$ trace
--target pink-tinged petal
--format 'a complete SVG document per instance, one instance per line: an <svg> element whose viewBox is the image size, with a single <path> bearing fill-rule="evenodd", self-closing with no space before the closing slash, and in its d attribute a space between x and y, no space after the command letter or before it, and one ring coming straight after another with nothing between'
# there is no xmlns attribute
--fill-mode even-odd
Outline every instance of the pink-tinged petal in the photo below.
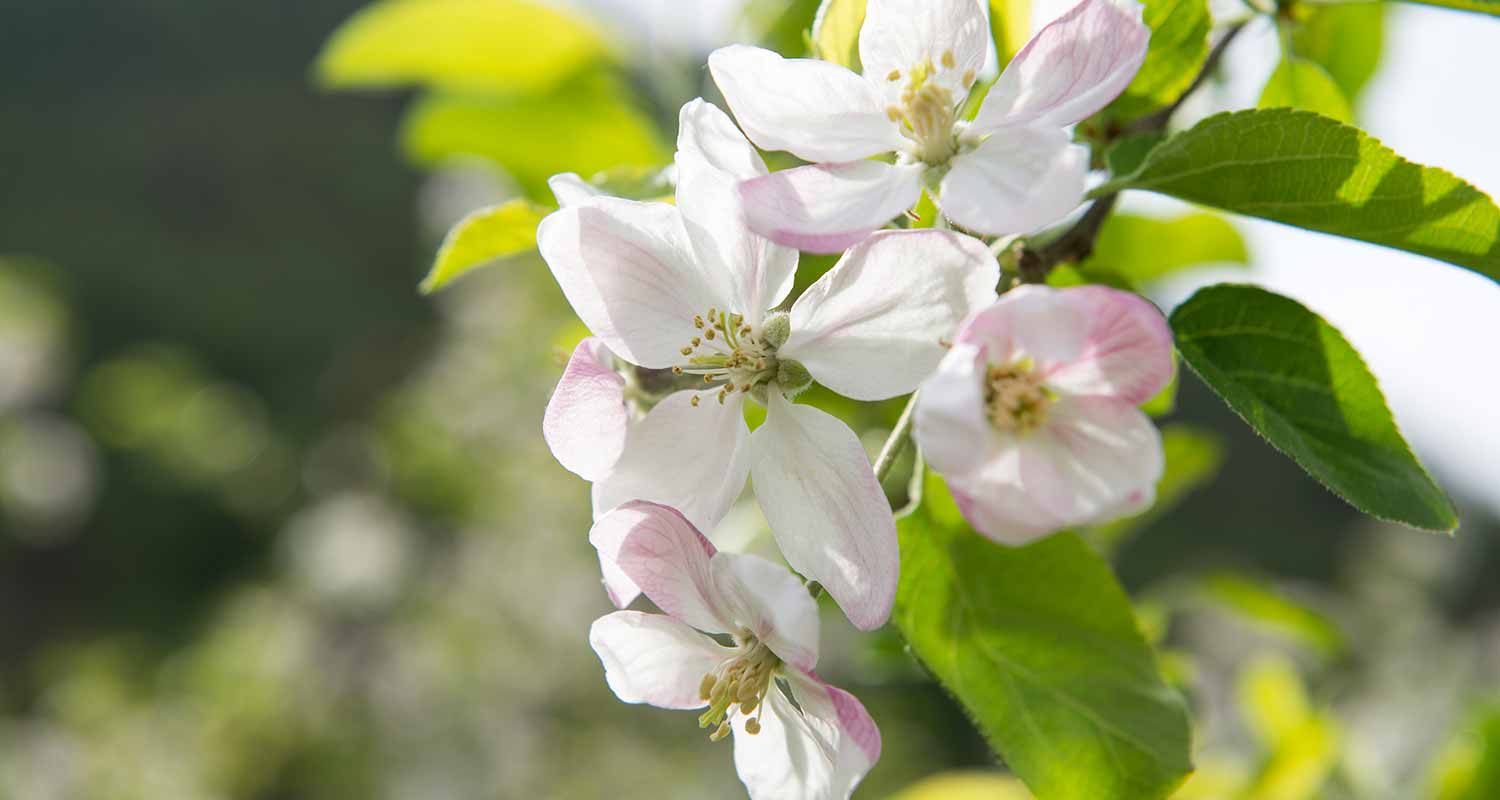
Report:
<svg viewBox="0 0 1500 800"><path fill-rule="evenodd" d="M587 182L574 172L555 175L548 179L548 185L560 207L567 207L579 204L604 194L600 189Z"/></svg>
<svg viewBox="0 0 1500 800"><path fill-rule="evenodd" d="M1034 362L1032 366L1045 374L1054 364L1070 362L1078 358L1085 346L1088 321L1075 305L1064 300L1063 290L1037 285L1023 285L1007 291L996 303L972 317L955 338L955 343L983 346L989 364L1006 365L1028 359Z"/></svg>
<svg viewBox="0 0 1500 800"><path fill-rule="evenodd" d="M913 435L929 465L940 473L960 473L975 469L997 449L1001 440L989 420L985 397L987 363L984 349L970 344L955 344L932 375L922 385L913 418Z"/></svg>
<svg viewBox="0 0 1500 800"><path fill-rule="evenodd" d="M645 703L666 709L693 709L707 705L698 695L702 678L728 656L729 652L704 635L669 616L632 611L616 611L595 621L590 629L589 642L605 667L607 684L620 700L627 703Z"/></svg>
<svg viewBox="0 0 1500 800"><path fill-rule="evenodd" d="M761 157L724 111L698 97L684 105L679 113L678 152L691 152L702 156L709 166L736 179L743 180L767 174L768 170Z"/></svg>
<svg viewBox="0 0 1500 800"><path fill-rule="evenodd" d="M710 560L716 552L712 544L674 508L643 501L629 501L608 512L596 522L590 532L590 541L598 550L602 558L611 558L622 572L658 607L683 623L708 633L728 633L734 628L717 596L710 570Z"/></svg>
<svg viewBox="0 0 1500 800"><path fill-rule="evenodd" d="M758 326L767 310L779 304L790 293L798 260L797 250L776 243L752 231L746 224L738 191L739 181L732 174L717 169L700 153L685 150L677 152L676 161L678 171L677 202L699 262L716 283L715 293L725 298L726 310L741 314L750 326Z"/></svg>
<svg viewBox="0 0 1500 800"><path fill-rule="evenodd" d="M838 253L857 243L911 207L921 198L922 165L892 165L877 161L863 160L844 163L820 164L784 170L740 184L739 190L744 216L751 229L783 245L811 252Z"/></svg>
<svg viewBox="0 0 1500 800"><path fill-rule="evenodd" d="M1147 417L1134 406L1112 398L1063 396L1050 408L1043 428L1016 438L977 470L945 476L963 515L977 531L1005 544L1021 545L1062 528L1101 523L1142 509L1151 503L1164 464L1160 435Z"/></svg>
<svg viewBox="0 0 1500 800"><path fill-rule="evenodd" d="M995 301L1000 266L983 241L956 232L929 230L879 231L854 247L799 297L790 312L791 334L779 354L801 362L818 382L843 395L859 400L879 400L911 392L934 370L946 352L942 343L951 339L967 316Z"/></svg>
<svg viewBox="0 0 1500 800"><path fill-rule="evenodd" d="M599 338L587 337L576 347L548 403L543 420L544 438L555 458L567 469L589 481L600 480L614 464L623 448L630 415L624 401L625 379L612 368L613 356Z"/></svg>
<svg viewBox="0 0 1500 800"><path fill-rule="evenodd" d="M1156 307L1139 295L1102 286L1083 286L1060 290L1061 299L1076 308L1087 323L1084 345L1078 356L1070 361L1055 364L1044 374L1047 385L1058 391L1072 394L1114 397L1133 405L1140 405L1157 393L1170 381L1173 370L1173 338L1166 319Z"/></svg>
<svg viewBox="0 0 1500 800"><path fill-rule="evenodd" d="M987 96L969 132L983 135L1016 126L1036 124L1061 127L1076 123L1102 109L1129 86L1146 55L1151 32L1141 21L1142 7L1132 2L1128 10L1107 0L1084 0L1039 32L1009 64Z"/></svg>
<svg viewBox="0 0 1500 800"><path fill-rule="evenodd" d="M1019 128L991 136L975 149L953 158L950 170L940 183L938 202L945 217L971 231L994 235L1030 232L1060 220L1082 203L1087 185L1088 149L1073 143L1061 128Z"/></svg>
<svg viewBox="0 0 1500 800"><path fill-rule="evenodd" d="M640 589L619 566L612 555L608 555L602 550L598 550L598 556L601 572L601 581L611 602L616 608L623 609L630 605L641 593Z"/></svg>
<svg viewBox="0 0 1500 800"><path fill-rule="evenodd" d="M727 615L765 644L784 661L800 669L809 670L815 667L818 656L819 619L817 605L801 580L784 567L756 556L721 553L712 559L712 571L715 588Z"/></svg>
<svg viewBox="0 0 1500 800"><path fill-rule="evenodd" d="M859 438L841 420L813 407L789 403L778 391L769 392L767 421L751 435L752 475L757 497L787 562L798 572L821 583L856 627L868 631L883 625L890 615L900 568L894 519Z"/></svg>
<svg viewBox="0 0 1500 800"><path fill-rule="evenodd" d="M716 392L680 391L661 401L641 420L631 426L620 458L606 478L597 484L596 507L608 508L632 500L647 500L677 509L700 530L712 530L743 490L749 469L748 430L742 414L743 395L735 392L723 405L716 401ZM690 404L695 394L701 398L698 407Z"/></svg>
<svg viewBox="0 0 1500 800"><path fill-rule="evenodd" d="M898 91L907 85L907 73L919 64L931 64L936 70L935 79L954 92L954 102L960 102L969 86L963 85L964 74L972 76L984 66L990 39L985 14L980 0L870 0L859 36L860 57L864 74L870 80ZM944 53L951 53L953 66L946 67ZM900 73L894 81L889 78L892 73Z"/></svg>
<svg viewBox="0 0 1500 800"><path fill-rule="evenodd" d="M887 117L885 102L878 88L845 68L826 62L807 59L786 59L770 50L733 44L713 52L708 59L710 72L745 134L763 150L785 150L805 160L816 162L851 161L899 149L904 141L896 124Z"/></svg>
<svg viewBox="0 0 1500 800"><path fill-rule="evenodd" d="M789 675L788 679L800 710L779 692L773 691L766 697L758 734L747 733L743 715L734 715L735 768L753 800L806 797L810 800L846 800L880 756L881 742L878 728L856 698L810 675Z"/></svg>
<svg viewBox="0 0 1500 800"><path fill-rule="evenodd" d="M604 340L610 350L630 362L651 368L666 368L681 361L680 349L696 334L692 318L713 306L723 307L725 299L712 289L697 261L677 208L663 203L643 203L608 197L597 197L547 215L538 228L538 248L574 310L595 335Z"/></svg>

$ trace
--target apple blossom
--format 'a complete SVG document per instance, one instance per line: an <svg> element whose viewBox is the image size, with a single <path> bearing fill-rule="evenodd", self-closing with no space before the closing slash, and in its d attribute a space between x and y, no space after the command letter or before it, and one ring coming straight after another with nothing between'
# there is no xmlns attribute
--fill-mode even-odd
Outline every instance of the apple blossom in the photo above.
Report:
<svg viewBox="0 0 1500 800"><path fill-rule="evenodd" d="M815 381L856 400L877 400L911 392L943 356L942 342L970 312L993 301L999 266L982 242L950 231L884 231L852 249L785 312L775 311L791 291L797 253L749 232L739 218L736 181L767 172L762 160L722 111L696 100L682 110L676 205L594 197L550 214L538 229L538 247L577 314L610 351L631 364L701 378L702 388L670 393L627 431L619 454L595 485L596 509L639 498L670 504L702 528L713 528L753 474L755 489L778 544L791 567L823 584L857 627L872 629L887 620L895 591L898 557L893 519L858 436L836 417L787 399ZM741 412L746 396L767 404L766 422L752 436ZM612 410L586 431L619 424L619 414Z"/></svg>
<svg viewBox="0 0 1500 800"><path fill-rule="evenodd" d="M590 536L666 615L618 610L594 622L589 641L603 664L609 686L622 701L673 709L706 709L698 719L714 741L733 733L735 768L753 798L846 798L880 756L881 740L876 725L857 698L822 681L813 671L818 658L818 606L801 581L785 568L755 556L719 552L674 508L635 500L610 511L597 521ZM731 638L734 646L723 646L710 635Z"/></svg>
<svg viewBox="0 0 1500 800"><path fill-rule="evenodd" d="M715 51L709 58L710 71L747 136L765 150L784 150L815 164L750 179L740 187L749 227L780 243L818 252L839 252L915 204L927 187L946 218L967 230L994 235L1026 232L1061 219L1082 201L1088 169L1088 150L1072 142L1065 128L1098 111L1127 87L1144 59L1150 34L1135 3L1129 11L1104 0L1085 0L1039 32L1010 63L989 92L972 124L958 116L986 56L989 36L984 14L977 0L870 0L858 42L864 75L818 60L786 59L768 50L735 44ZM870 158L895 152L895 164Z"/></svg>
<svg viewBox="0 0 1500 800"><path fill-rule="evenodd" d="M977 531L1004 543L1021 544L1067 526L1102 522L1149 507L1164 466L1160 434L1138 406L1163 388L1172 376L1172 334L1157 308L1135 294L1098 286L1059 289L1024 285L1010 291L966 323L939 368L919 391L913 433L930 465L943 475L965 517Z"/></svg>

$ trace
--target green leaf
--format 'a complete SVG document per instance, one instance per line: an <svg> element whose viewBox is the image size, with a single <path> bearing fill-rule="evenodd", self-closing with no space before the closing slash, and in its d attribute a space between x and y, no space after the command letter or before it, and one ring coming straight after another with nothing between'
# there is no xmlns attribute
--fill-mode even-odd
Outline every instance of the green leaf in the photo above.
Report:
<svg viewBox="0 0 1500 800"><path fill-rule="evenodd" d="M1428 796L1436 800L1492 800L1500 795L1500 701L1491 700L1480 705L1464 723L1456 736L1444 747L1430 770Z"/></svg>
<svg viewBox="0 0 1500 800"><path fill-rule="evenodd" d="M609 55L605 42L593 28L571 15L531 0L387 0L368 6L339 27L322 50L314 70L319 84L331 88L378 88L422 84L452 89L530 92L548 89L586 66Z"/></svg>
<svg viewBox="0 0 1500 800"><path fill-rule="evenodd" d="M1408 2L1457 10L1474 12L1496 16L1500 16L1500 0L1408 0Z"/></svg>
<svg viewBox="0 0 1500 800"><path fill-rule="evenodd" d="M859 35L865 16L866 0L823 0L813 24L811 34L815 55L819 58L857 71L861 70L858 45Z"/></svg>
<svg viewBox="0 0 1500 800"><path fill-rule="evenodd" d="M1338 625L1325 615L1284 595L1271 585L1245 576L1228 573L1221 573L1204 578L1201 589L1207 598L1257 624L1288 635L1310 646L1324 657L1332 658L1343 652L1345 645L1344 636Z"/></svg>
<svg viewBox="0 0 1500 800"><path fill-rule="evenodd" d="M1222 113L1208 118L1156 147L1136 173L1110 181L1092 193L1097 195L1120 189L1143 189L1234 212L1410 251L1459 265L1500 281L1500 210L1488 196L1445 171L1408 162L1357 128L1304 111L1266 109Z"/></svg>
<svg viewBox="0 0 1500 800"><path fill-rule="evenodd" d="M1162 430L1165 469L1156 487L1156 500L1150 508L1138 515L1091 527L1088 539L1107 552L1138 531L1167 514L1193 492L1209 483L1218 475L1225 457L1225 447L1221 438L1212 432L1185 424L1172 424Z"/></svg>
<svg viewBox="0 0 1500 800"><path fill-rule="evenodd" d="M1167 219L1120 213L1112 214L1102 226L1086 268L1098 267L1110 270L1137 284L1149 282L1185 268L1209 264L1249 264L1249 254L1242 237L1232 224L1217 214L1202 212L1192 212Z"/></svg>
<svg viewBox="0 0 1500 800"><path fill-rule="evenodd" d="M1165 139L1164 133L1156 131L1126 134L1114 141L1109 147L1106 157L1107 165L1112 175L1120 176L1132 173L1142 165L1151 151Z"/></svg>
<svg viewBox="0 0 1500 800"><path fill-rule="evenodd" d="M916 655L966 709L994 749L1037 796L1051 800L1167 797L1191 769L1188 719L1182 700L1163 680L1154 655L1138 627L1129 600L1100 556L1074 534L1060 533L1020 549L999 545L973 532L965 524L941 480L929 474L922 505L899 520L901 576L893 618Z"/></svg>
<svg viewBox="0 0 1500 800"><path fill-rule="evenodd" d="M1226 284L1204 288L1173 312L1170 320L1182 358L1254 429L1330 489L1357 508L1373 516L1427 530L1452 531L1459 523L1452 505L1412 453L1393 420L1376 381L1357 352L1334 327L1297 302L1256 287Z"/></svg>
<svg viewBox="0 0 1500 800"><path fill-rule="evenodd" d="M620 166L655 166L670 160L670 153L653 123L627 100L627 92L610 81L593 81L572 85L545 97L502 97L482 95L440 94L423 98L407 113L402 134L404 150L417 163L431 165L459 156L477 156L491 160L515 178L533 199L543 203L552 199L545 180L553 174L570 171L586 175Z"/></svg>
<svg viewBox="0 0 1500 800"><path fill-rule="evenodd" d="M999 66L1002 70L1025 45L1031 37L1031 0L989 0L989 20L992 37L996 47Z"/></svg>
<svg viewBox="0 0 1500 800"><path fill-rule="evenodd" d="M1187 89L1201 68L1209 51L1209 37L1212 21L1206 0L1145 0L1143 20L1152 32L1146 57L1135 77L1122 95L1113 102L1106 113L1114 119L1132 119L1170 105Z"/></svg>
<svg viewBox="0 0 1500 800"><path fill-rule="evenodd" d="M536 229L546 211L524 200L514 200L502 205L481 209L471 213L454 226L447 235L438 252L433 265L420 287L423 293L435 292L463 274L506 257L533 250L536 243Z"/></svg>
<svg viewBox="0 0 1500 800"><path fill-rule="evenodd" d="M1292 50L1296 55L1316 62L1325 68L1349 100L1354 102L1378 69L1382 55L1387 4L1382 3L1351 3L1339 5L1313 6L1305 3L1295 7L1300 16L1291 34Z"/></svg>
<svg viewBox="0 0 1500 800"><path fill-rule="evenodd" d="M1352 110L1341 89L1328 72L1316 62L1298 57L1282 58L1266 85L1257 105L1262 108L1284 107L1305 109L1345 123L1352 120Z"/></svg>

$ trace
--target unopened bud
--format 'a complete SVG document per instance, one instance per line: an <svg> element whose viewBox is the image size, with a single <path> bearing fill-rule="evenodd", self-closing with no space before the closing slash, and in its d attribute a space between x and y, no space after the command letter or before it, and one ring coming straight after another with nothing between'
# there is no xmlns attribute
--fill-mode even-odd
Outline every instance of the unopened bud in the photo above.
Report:
<svg viewBox="0 0 1500 800"><path fill-rule="evenodd" d="M783 346L789 337L791 330L789 315L784 313L770 315L764 322L762 328L762 337L766 344L774 350Z"/></svg>
<svg viewBox="0 0 1500 800"><path fill-rule="evenodd" d="M780 389L790 397L810 386L813 381L811 374L800 362L787 359L783 359L778 362L777 383Z"/></svg>

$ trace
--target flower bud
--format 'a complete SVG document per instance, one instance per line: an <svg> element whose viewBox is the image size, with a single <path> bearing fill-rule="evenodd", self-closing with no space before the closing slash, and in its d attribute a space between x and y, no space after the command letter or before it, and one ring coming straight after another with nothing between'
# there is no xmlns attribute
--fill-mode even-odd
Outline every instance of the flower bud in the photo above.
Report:
<svg viewBox="0 0 1500 800"><path fill-rule="evenodd" d="M800 392L810 386L813 380L809 371L800 363L796 361L783 359L778 362L777 383L783 393L790 397Z"/></svg>
<svg viewBox="0 0 1500 800"><path fill-rule="evenodd" d="M767 317L762 326L761 337L764 342L773 349L777 349L784 345L790 334L790 324L789 315L785 313L776 313Z"/></svg>

